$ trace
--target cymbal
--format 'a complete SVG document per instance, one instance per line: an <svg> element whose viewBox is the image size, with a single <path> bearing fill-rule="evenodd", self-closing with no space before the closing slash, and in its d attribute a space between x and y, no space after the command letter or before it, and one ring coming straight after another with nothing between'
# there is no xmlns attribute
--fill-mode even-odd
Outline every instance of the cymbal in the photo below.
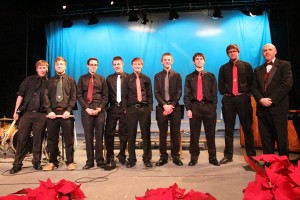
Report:
<svg viewBox="0 0 300 200"><path fill-rule="evenodd" d="M7 121L11 120L11 121L15 119L11 118L8 118L4 117L2 118L0 118L0 121Z"/></svg>

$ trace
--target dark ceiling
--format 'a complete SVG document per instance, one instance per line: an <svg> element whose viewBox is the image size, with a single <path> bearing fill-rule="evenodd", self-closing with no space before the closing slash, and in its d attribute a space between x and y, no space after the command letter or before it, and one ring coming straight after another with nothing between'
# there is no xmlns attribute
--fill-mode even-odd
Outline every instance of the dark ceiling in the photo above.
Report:
<svg viewBox="0 0 300 200"><path fill-rule="evenodd" d="M286 7L289 1L281 0L216 0L115 0L113 5L111 5L111 0L50 0L32 1L28 0L22 2L13 0L11 1L6 1L7 6L12 9L19 9L24 10L32 16L39 17L77 16L90 14L93 13L100 15L113 15L117 16L124 15L128 15L129 10L135 9L135 11L151 13L168 11L172 7L178 11L181 12L197 11L203 9L212 9L216 8L223 9L246 9L251 7L254 5L258 5L265 9L274 9ZM65 10L61 8L64 5L68 6ZM5 11L9 12L10 8Z"/></svg>

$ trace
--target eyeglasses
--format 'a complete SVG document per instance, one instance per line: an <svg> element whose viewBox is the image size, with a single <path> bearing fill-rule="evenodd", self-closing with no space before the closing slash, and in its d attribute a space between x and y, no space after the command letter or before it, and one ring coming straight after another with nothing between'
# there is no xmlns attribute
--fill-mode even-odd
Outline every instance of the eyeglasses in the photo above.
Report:
<svg viewBox="0 0 300 200"><path fill-rule="evenodd" d="M231 53L235 53L239 51L235 50L230 50L229 52L228 50L228 54Z"/></svg>
<svg viewBox="0 0 300 200"><path fill-rule="evenodd" d="M89 66L98 66L98 64L89 64Z"/></svg>

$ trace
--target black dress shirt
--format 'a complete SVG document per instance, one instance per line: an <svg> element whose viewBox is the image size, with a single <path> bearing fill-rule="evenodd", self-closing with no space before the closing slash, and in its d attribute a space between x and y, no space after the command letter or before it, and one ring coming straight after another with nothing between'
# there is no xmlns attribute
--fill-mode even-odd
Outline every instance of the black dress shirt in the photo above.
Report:
<svg viewBox="0 0 300 200"><path fill-rule="evenodd" d="M202 73L202 82L203 100L201 101L208 103L213 103L216 109L217 103L217 83L214 74L207 72L203 70L201 73ZM186 110L190 110L190 108L191 102L198 101L197 98L197 90L198 78L199 72L195 70L194 72L186 76L186 78L184 88L184 103L186 107Z"/></svg>
<svg viewBox="0 0 300 200"><path fill-rule="evenodd" d="M169 102L174 106L178 104L179 101L182 94L182 79L180 74L171 69L169 72L169 92L170 98ZM154 82L154 93L157 100L160 105L162 106L169 103L165 100L165 78L167 74L168 73L164 70L155 75Z"/></svg>
<svg viewBox="0 0 300 200"><path fill-rule="evenodd" d="M24 98L23 101L23 111L30 110L35 110L41 112L45 112L45 109L43 104L44 100L44 92L46 85L47 78L45 77L40 77L37 75L33 75L25 78L21 84L17 93L18 96L22 96ZM35 98L38 102L32 102Z"/></svg>
<svg viewBox="0 0 300 200"><path fill-rule="evenodd" d="M91 75L90 73L83 75L79 78L79 79L77 87L77 98L80 104L84 110L87 108L95 109L100 106L101 110L105 107L108 101L108 90L106 82L104 77L98 74L94 74L94 80L93 95L92 93L93 98L92 103L88 105L87 94L88 90L88 86Z"/></svg>
<svg viewBox="0 0 300 200"><path fill-rule="evenodd" d="M58 75L56 75L48 80L47 83L44 96L44 105L48 113L52 112L54 108L63 108L70 112L72 111L76 104L76 84L75 80L71 77L65 74L62 75L63 89L63 99L60 103L56 101L56 96L57 84L59 79Z"/></svg>
<svg viewBox="0 0 300 200"><path fill-rule="evenodd" d="M142 103L137 101L137 97L136 78L136 74L132 73L125 78L124 83L122 86L122 95L121 93L123 106L125 110L127 106L133 105L138 103ZM139 75L141 85L142 101L143 104L147 104L150 110L152 111L153 109L153 98L151 81L149 77L141 73Z"/></svg>
<svg viewBox="0 0 300 200"><path fill-rule="evenodd" d="M108 98L108 100L110 104L114 104L118 102L116 101L117 93L117 80L118 74L116 73L109 75L106 80L108 88L109 93ZM128 74L124 72L121 75L120 73L121 83L121 88L124 83L125 78L129 75ZM122 93L122 88L121 90L121 95Z"/></svg>
<svg viewBox="0 0 300 200"><path fill-rule="evenodd" d="M243 62L245 61L237 60L236 64L238 71L238 92L241 93L250 93L251 89L251 86L253 78L253 71L252 66L247 62ZM221 95L225 94L226 93L232 93L232 72L233 64L230 60L229 62L221 66L220 71L219 69L218 85L219 91Z"/></svg>

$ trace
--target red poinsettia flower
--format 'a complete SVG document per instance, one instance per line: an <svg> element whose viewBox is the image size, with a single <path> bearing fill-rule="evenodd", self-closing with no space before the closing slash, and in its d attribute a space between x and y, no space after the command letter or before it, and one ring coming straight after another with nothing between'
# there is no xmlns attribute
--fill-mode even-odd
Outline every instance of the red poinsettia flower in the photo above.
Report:
<svg viewBox="0 0 300 200"><path fill-rule="evenodd" d="M11 195L9 195L5 197L0 197L0 200L31 200L29 199L41 200L45 199L45 197L49 200L70 200L68 199L77 200L82 200L86 198L83 192L79 188L81 184L80 185L76 185L75 183L63 179L59 181L56 185L48 178L46 182L42 181L40 181L40 186L35 189L33 189L27 188L14 193L15 194L24 194L23 196Z"/></svg>
<svg viewBox="0 0 300 200"><path fill-rule="evenodd" d="M186 194L184 194L186 189L182 189L178 187L176 183L173 184L173 185L167 188L150 189L145 192L145 196L141 197L136 197L136 200L180 200L178 199L187 200L216 200L214 197L207 193L208 194L206 194L192 190Z"/></svg>
<svg viewBox="0 0 300 200"><path fill-rule="evenodd" d="M289 160L286 156L279 156L272 154L267 155L255 156L254 155L253 159L259 161L264 161L269 164L264 167L264 170L257 166L252 160L245 156L245 159L249 164L256 172L256 180L249 183L247 188L244 191L244 200L271 200L275 199L286 200L296 200L300 199L300 170L296 167L291 164Z"/></svg>

